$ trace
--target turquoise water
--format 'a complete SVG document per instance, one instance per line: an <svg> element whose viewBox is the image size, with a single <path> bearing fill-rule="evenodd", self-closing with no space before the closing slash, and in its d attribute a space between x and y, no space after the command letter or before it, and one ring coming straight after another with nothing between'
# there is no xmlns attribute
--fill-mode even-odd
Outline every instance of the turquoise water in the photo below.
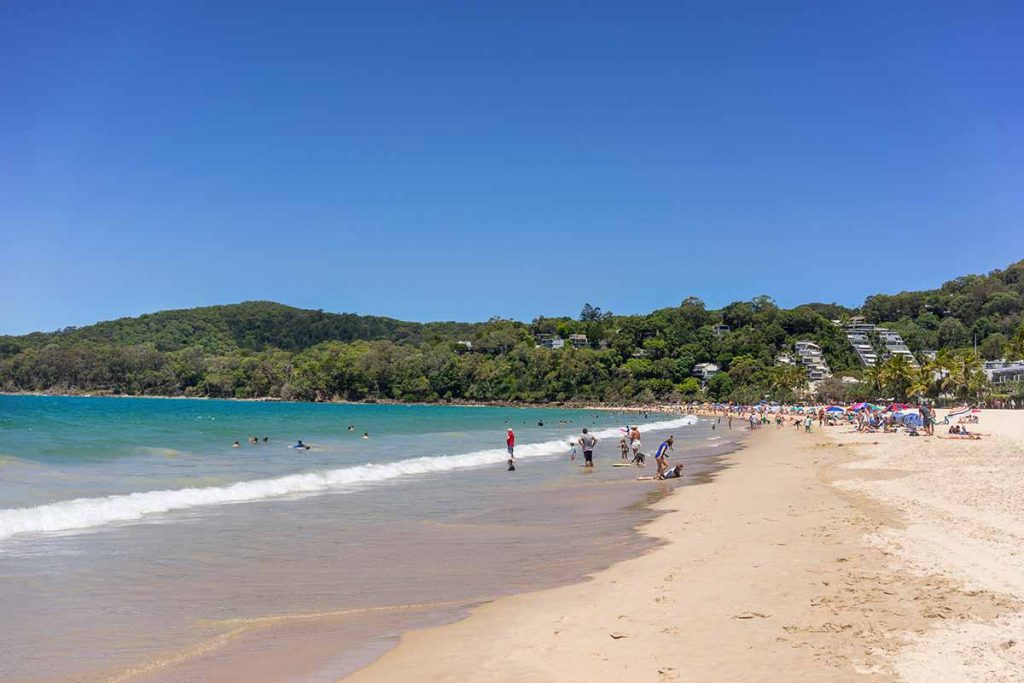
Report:
<svg viewBox="0 0 1024 683"><path fill-rule="evenodd" d="M0 540L40 532L69 532L114 523L144 521L153 514L287 496L328 493L377 482L405 480L421 475L504 463L505 429L514 428L520 448L518 457L549 456L568 452L568 442L585 426L617 435L615 424L627 417L598 412L477 407L367 405L17 396L0 396ZM299 439L312 448L305 450L291 448ZM10 508L41 508L15 513ZM627 419L644 421L642 414Z"/></svg>
<svg viewBox="0 0 1024 683"><path fill-rule="evenodd" d="M20 396L0 396L0 441L4 455L41 462L67 464L108 461L126 457L152 455L152 448L221 457L231 455L230 445L238 438L244 445L247 436L271 436L274 448L290 445L297 439L336 453L374 453L353 439L368 431L376 444L381 438L392 444L401 440L409 448L417 448L417 438L425 434L442 434L451 440L464 439L474 434L489 434L488 439L503 443L504 431L510 425L527 438L550 433L561 418L586 426L599 421L610 423L608 417L592 411L479 407L353 404L326 404L163 399ZM350 425L356 428L353 434L346 430ZM536 427L543 420L547 429Z"/></svg>
<svg viewBox="0 0 1024 683"><path fill-rule="evenodd" d="M241 620L429 603L456 605L428 611L390 611L369 623L356 620L337 625L321 646L333 655L320 666L328 681L365 662L406 628L451 618L466 605L505 594L565 582L646 546L630 529L649 514L639 503L674 486L636 481L637 469L611 467L625 423L640 425L649 452L670 432L677 437L674 458L685 463L692 476L715 469L715 454L728 449L734 437L692 417L539 409L265 403L221 401L0 396L0 600L6 621L20 626L0 632L0 681L100 680L200 645ZM224 647L222 669L206 659L188 659L189 673L172 669L144 680L217 680L216 670L232 670L244 662ZM568 444L585 426L600 437L592 472L568 460ZM516 430L518 471L506 473L505 428ZM269 637L256 648L269 653L286 641ZM308 451L288 448L297 438L314 447Z"/></svg>

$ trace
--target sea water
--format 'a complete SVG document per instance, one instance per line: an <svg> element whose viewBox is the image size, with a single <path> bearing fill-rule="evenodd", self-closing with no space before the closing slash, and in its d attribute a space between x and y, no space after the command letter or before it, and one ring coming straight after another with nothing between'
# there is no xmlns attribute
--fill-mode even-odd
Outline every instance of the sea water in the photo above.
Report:
<svg viewBox="0 0 1024 683"><path fill-rule="evenodd" d="M629 531L650 514L641 503L664 493L665 485L638 484L634 468L611 468L626 424L640 424L649 451L668 433L676 435L676 455L694 476L713 470L716 453L729 449L730 436L691 416L538 409L240 402L231 401L0 396L0 618L11 627L0 632L0 680L181 680L237 677L242 661L251 667L247 679L332 680L385 650L403 630L454 616L474 604L513 592L570 581L650 544ZM592 473L569 461L569 444L585 426L598 436L598 466ZM506 472L505 429L515 429L517 471ZM300 438L311 450L290 448ZM287 669L275 673L273 663L287 662Z"/></svg>

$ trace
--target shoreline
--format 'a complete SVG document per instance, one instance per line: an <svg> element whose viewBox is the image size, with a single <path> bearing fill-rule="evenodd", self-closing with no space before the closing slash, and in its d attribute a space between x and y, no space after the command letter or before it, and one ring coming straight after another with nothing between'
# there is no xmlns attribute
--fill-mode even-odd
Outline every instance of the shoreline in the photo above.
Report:
<svg viewBox="0 0 1024 683"><path fill-rule="evenodd" d="M19 392L0 391L0 396L28 396L35 397L169 400L222 401L246 403L275 403L321 405L352 405L427 406L481 408L502 408L600 411L609 412L645 412L663 414L699 414L694 411L688 411L684 406L676 404L604 404L589 402L561 402L541 403L500 401L490 402L459 401L417 402L378 399L361 401L343 400L319 401L303 401L285 400L273 397L238 398L230 397L143 395L95 393Z"/></svg>
<svg viewBox="0 0 1024 683"><path fill-rule="evenodd" d="M272 615L251 619L231 631L110 678L110 681L129 680L156 683L184 680L237 680L240 675L251 681L331 679L360 670L394 648L405 632L454 623L464 618L473 608L502 598L573 583L579 573L553 579L539 574L515 580L515 586L498 584L480 592L443 603L387 605L339 609L321 613ZM572 557L559 557L557 550L548 555L546 562L577 566L584 571L595 572L650 548L656 541L638 532L645 522L661 514L650 502L671 492L669 486L651 486L651 482L634 483L635 474L651 474L650 462L645 470L626 470L628 476L607 482L581 481L536 494L567 496L578 499L577 506L587 497L601 508L613 501L617 518L630 520L628 529L615 530L609 526L596 527L594 520L576 522L591 543L591 552L574 552ZM689 484L703 483L717 475L724 455L715 449L697 445L701 450L690 465L694 473ZM609 444L598 456L606 465L615 462L618 457ZM379 632L371 639L355 634L352 629L365 624ZM373 624L374 614L393 614L396 621L389 625ZM654 438L668 437L669 431L651 432ZM745 441L739 438L732 447L742 448ZM287 649L282 649L281 642L292 643Z"/></svg>
<svg viewBox="0 0 1024 683"><path fill-rule="evenodd" d="M638 530L662 543L657 548L592 574L574 585L502 598L475 608L462 622L405 633L398 646L372 664L344 679L348 683L382 680L515 681L524 680L780 680L791 681L932 680L955 671L963 678L1011 681L1024 674L1024 572L1012 576L1015 552L1007 550L999 580L984 581L984 566L998 562L996 557L984 558L981 581L964 580L976 566L964 561L956 572L935 559L931 567L921 564L929 548L913 557L895 539L935 521L914 515L869 491L875 484L899 491L908 486L921 462L904 463L912 469L876 467L877 452L899 459L911 448L933 458L933 449L959 456L962 446L977 451L976 457L1021 446L1003 434L983 443L906 438L901 435L856 435L829 428L809 435L766 427L751 435L746 447L724 457L724 467L711 485L680 488L652 507L663 514ZM1011 413L993 421L1022 422ZM1024 470L1019 454L1013 466Z"/></svg>

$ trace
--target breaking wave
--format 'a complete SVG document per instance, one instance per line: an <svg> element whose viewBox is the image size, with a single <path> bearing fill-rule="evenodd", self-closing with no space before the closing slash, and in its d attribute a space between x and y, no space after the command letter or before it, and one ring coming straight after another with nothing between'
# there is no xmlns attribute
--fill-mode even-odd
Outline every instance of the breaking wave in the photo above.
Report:
<svg viewBox="0 0 1024 683"><path fill-rule="evenodd" d="M148 491L89 498L80 498L33 507L0 510L0 541L22 534L48 532L69 532L90 529L110 524L137 521L151 515L210 506L258 501L292 495L325 493L404 477L472 468L501 463L507 459L505 448L499 448L454 455L425 456L378 464L371 463L329 470L238 482L230 485ZM568 441L577 437L574 433L557 440L516 446L516 459L545 456L566 452ZM697 424L697 417L690 415L681 418L647 424L644 429L662 431ZM623 431L617 427L592 432L598 438L620 437Z"/></svg>

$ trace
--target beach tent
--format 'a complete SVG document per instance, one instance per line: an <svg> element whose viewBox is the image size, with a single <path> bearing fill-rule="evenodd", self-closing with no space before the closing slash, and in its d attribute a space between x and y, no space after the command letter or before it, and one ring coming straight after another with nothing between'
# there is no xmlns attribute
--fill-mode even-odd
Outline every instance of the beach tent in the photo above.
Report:
<svg viewBox="0 0 1024 683"><path fill-rule="evenodd" d="M915 408L909 408L907 409L896 412L895 419L899 422L905 425L911 425L916 427L920 427L924 424L919 410Z"/></svg>

